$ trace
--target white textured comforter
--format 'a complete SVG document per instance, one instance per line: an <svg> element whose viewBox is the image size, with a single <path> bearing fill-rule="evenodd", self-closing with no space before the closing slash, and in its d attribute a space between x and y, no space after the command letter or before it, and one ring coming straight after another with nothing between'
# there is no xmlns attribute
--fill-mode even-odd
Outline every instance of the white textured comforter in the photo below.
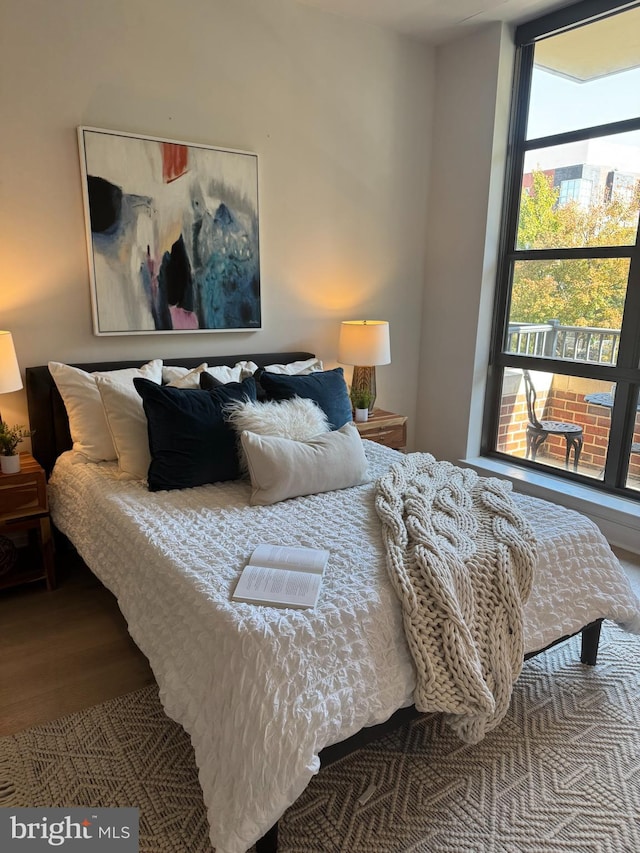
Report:
<svg viewBox="0 0 640 853"><path fill-rule="evenodd" d="M249 507L249 484L240 481L173 492L150 493L143 482L118 480L115 463L74 464L71 452L60 457L49 485L54 524L72 540L85 562L117 597L132 636L153 667L165 711L188 731L192 739L214 844L219 853L240 853L266 832L303 790L319 766L318 751L366 726L381 722L411 701L416 678L403 633L400 607L385 568L379 521L374 510L374 484L292 500L269 507ZM583 516L533 498L518 496L539 538L539 558L533 590L525 610L525 649L533 651L601 616L640 629L640 606L599 529ZM331 553L318 605L313 611L265 608L229 601L236 581L254 547L261 542L328 548ZM395 452L365 441L372 478L380 476L397 457Z"/></svg>

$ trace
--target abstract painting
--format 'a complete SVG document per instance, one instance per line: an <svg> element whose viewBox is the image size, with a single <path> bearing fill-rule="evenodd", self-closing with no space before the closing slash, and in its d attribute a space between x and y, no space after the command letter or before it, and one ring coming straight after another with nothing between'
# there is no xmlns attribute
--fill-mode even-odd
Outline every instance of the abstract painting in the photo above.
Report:
<svg viewBox="0 0 640 853"><path fill-rule="evenodd" d="M99 335L233 331L261 329L257 154L86 127L78 128L92 297L94 332Z"/></svg>

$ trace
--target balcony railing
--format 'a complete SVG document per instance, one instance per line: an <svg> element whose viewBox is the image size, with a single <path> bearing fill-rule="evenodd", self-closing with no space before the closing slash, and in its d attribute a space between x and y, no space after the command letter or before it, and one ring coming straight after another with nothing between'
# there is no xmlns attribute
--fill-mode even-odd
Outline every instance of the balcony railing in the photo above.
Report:
<svg viewBox="0 0 640 853"><path fill-rule="evenodd" d="M590 327L564 326L556 320L551 320L545 324L510 323L508 329L506 351L510 353L577 361L615 365L617 360L620 334L619 330Z"/></svg>

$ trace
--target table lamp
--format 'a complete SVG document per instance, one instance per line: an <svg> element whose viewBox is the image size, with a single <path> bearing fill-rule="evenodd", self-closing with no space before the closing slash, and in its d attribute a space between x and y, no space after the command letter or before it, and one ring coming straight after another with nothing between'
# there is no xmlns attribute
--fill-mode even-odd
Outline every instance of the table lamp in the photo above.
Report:
<svg viewBox="0 0 640 853"><path fill-rule="evenodd" d="M0 394L17 391L23 388L21 377L11 333L7 331L0 331Z"/></svg>
<svg viewBox="0 0 640 853"><path fill-rule="evenodd" d="M345 364L354 365L352 381L352 393L356 391L366 391L370 394L369 413L373 411L376 394L376 381L375 366L390 363L390 349L389 326L388 321L372 320L349 320L341 323L338 351L338 361Z"/></svg>

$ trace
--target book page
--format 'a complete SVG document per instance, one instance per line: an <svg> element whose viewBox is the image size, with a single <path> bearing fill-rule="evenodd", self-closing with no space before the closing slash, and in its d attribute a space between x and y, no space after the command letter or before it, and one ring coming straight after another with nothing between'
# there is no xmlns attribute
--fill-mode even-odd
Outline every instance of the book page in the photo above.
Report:
<svg viewBox="0 0 640 853"><path fill-rule="evenodd" d="M299 607L313 607L317 599L322 579L320 574L305 572L298 572L261 566L248 565L244 570L233 594L233 600L243 600L252 603L277 604L284 606Z"/></svg>
<svg viewBox="0 0 640 853"><path fill-rule="evenodd" d="M320 574L323 572L329 557L329 551L296 546L281 546L261 544L254 551L250 561L250 565L287 569L303 572L312 572Z"/></svg>

